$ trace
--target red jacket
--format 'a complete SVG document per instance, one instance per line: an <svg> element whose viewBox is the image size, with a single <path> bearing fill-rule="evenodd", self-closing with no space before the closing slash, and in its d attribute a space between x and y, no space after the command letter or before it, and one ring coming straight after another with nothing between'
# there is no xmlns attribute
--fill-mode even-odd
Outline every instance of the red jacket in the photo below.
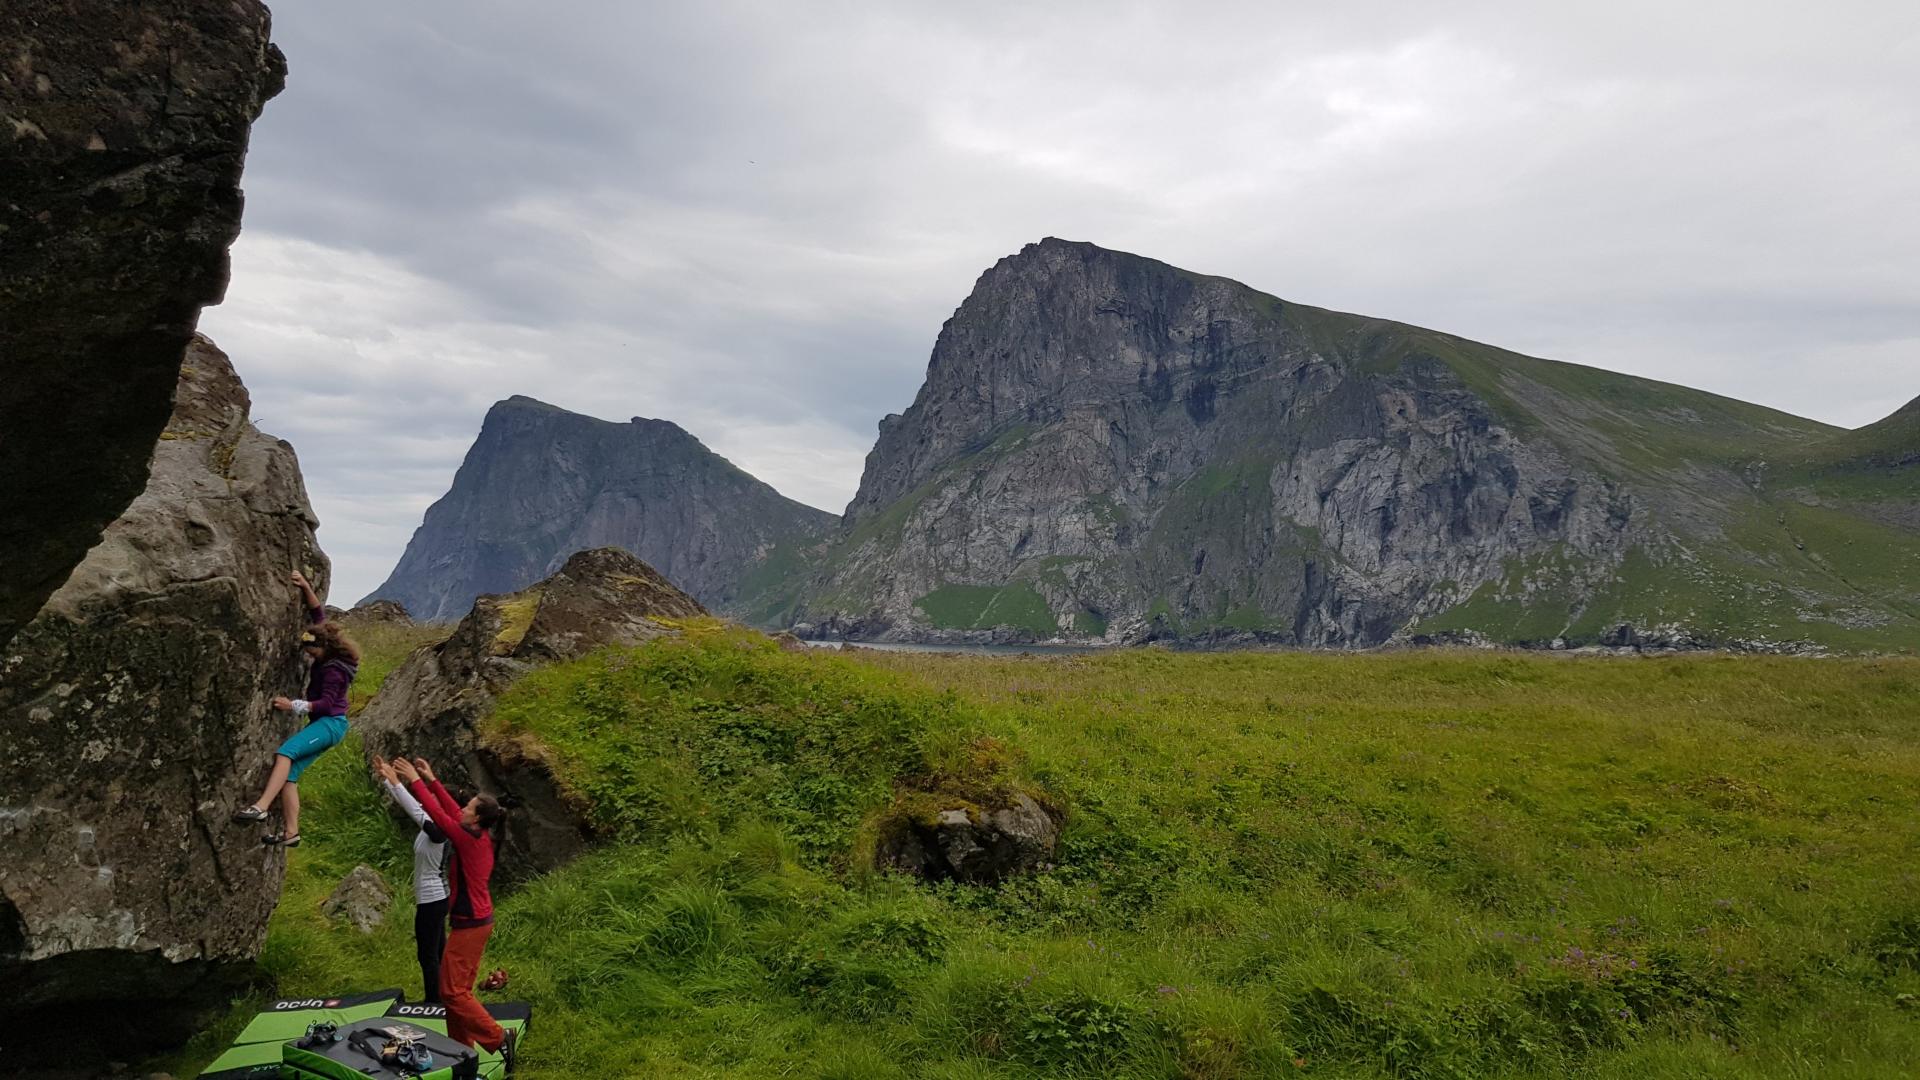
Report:
<svg viewBox="0 0 1920 1080"><path fill-rule="evenodd" d="M455 929L485 926L493 922L489 882L494 863L494 848L491 834L484 832L477 837L460 824L461 808L439 781L414 780L408 786L422 808L446 836L453 850L448 879L450 894L449 923Z"/></svg>

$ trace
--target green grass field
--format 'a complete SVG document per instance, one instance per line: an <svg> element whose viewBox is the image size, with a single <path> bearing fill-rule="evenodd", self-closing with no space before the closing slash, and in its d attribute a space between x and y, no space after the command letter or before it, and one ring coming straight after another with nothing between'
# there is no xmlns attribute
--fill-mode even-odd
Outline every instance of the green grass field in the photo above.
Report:
<svg viewBox="0 0 1920 1080"><path fill-rule="evenodd" d="M522 1073L533 1080L591 1076L905 1078L1118 1077L1896 1077L1920 1061L1920 660L1695 656L1637 660L1450 651L1355 655L1136 651L1037 659L885 653L789 653L745 632L695 626L687 637L599 655L529 677L504 701L488 738L542 741L609 840L598 853L502 898L487 966L505 965L537 1012ZM263 962L288 994L416 985L404 896L408 837L388 819L349 743L309 773L306 824ZM862 852L902 777L956 776L985 767L1052 794L1070 813L1058 864L1000 889L921 885L871 871ZM357 861L378 865L399 888L398 916L371 938L323 921L317 903ZM171 1065L190 1075L254 1009L253 999Z"/></svg>

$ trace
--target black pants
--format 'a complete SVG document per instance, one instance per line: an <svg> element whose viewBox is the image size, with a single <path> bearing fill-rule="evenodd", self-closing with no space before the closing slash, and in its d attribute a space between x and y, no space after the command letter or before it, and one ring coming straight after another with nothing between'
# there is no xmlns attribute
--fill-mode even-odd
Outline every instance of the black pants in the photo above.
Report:
<svg viewBox="0 0 1920 1080"><path fill-rule="evenodd" d="M443 898L437 901L417 904L415 919L415 933L417 958L422 972L425 992L422 1000L426 1002L440 1002L440 970L446 939L449 898Z"/></svg>

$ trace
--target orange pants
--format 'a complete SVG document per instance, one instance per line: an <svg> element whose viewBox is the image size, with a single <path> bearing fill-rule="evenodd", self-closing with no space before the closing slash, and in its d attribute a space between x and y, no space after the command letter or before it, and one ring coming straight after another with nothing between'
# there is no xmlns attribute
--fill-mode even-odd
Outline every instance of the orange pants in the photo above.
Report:
<svg viewBox="0 0 1920 1080"><path fill-rule="evenodd" d="M498 1051L504 1041L505 1033L476 998L473 990L492 925L452 929L448 935L441 967L440 992L446 1011L448 1036L456 1042L490 1051Z"/></svg>

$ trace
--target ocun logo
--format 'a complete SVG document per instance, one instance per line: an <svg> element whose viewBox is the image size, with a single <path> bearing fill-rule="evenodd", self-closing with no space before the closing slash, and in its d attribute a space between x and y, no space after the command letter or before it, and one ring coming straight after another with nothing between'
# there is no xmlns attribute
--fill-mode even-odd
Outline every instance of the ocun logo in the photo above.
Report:
<svg viewBox="0 0 1920 1080"><path fill-rule="evenodd" d="M393 1015L408 1016L439 1017L445 1015L444 1006L440 1005L418 1004L420 1005L401 1005L394 1007Z"/></svg>
<svg viewBox="0 0 1920 1080"><path fill-rule="evenodd" d="M276 1002L273 1006L274 1010L282 1011L313 1008L331 1008L339 1005L339 999L302 999Z"/></svg>

